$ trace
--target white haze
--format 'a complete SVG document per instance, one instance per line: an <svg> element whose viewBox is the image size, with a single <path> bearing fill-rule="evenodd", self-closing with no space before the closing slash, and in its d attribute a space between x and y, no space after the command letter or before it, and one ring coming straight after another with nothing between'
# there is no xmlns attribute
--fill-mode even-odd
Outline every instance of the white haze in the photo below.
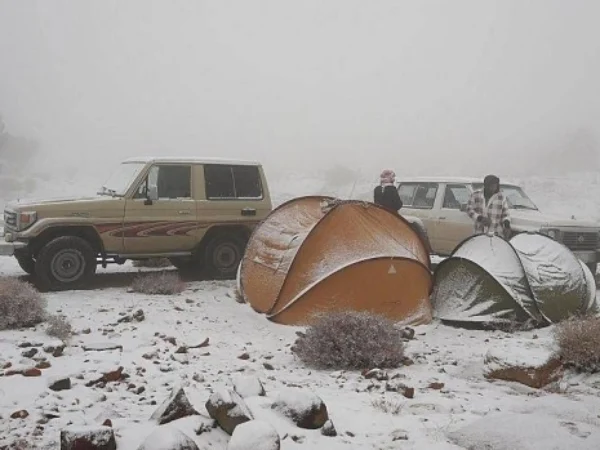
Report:
<svg viewBox="0 0 600 450"><path fill-rule="evenodd" d="M272 176L291 170L308 171L340 165L377 176L380 169L392 166L400 176L420 173L458 173L478 176L490 172L522 174L559 168L572 157L561 154L573 145L581 147L574 158L592 154L594 161L574 164L596 169L600 131L600 26L600 2L593 0L404 1L304 0L241 1L0 0L0 111L11 131L41 140L43 158L38 160L41 169L72 168L70 174L103 179L110 164L129 156L144 154L221 156L263 160Z"/></svg>

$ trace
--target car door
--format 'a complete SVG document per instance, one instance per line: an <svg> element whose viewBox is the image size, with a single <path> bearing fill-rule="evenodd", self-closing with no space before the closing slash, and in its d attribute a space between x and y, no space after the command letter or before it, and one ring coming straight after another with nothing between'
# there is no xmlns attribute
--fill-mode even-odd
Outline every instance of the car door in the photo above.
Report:
<svg viewBox="0 0 600 450"><path fill-rule="evenodd" d="M203 199L198 204L198 218L201 226L207 228L213 225L229 225L239 223L245 226L250 226L260 221L259 217L263 217L271 207L265 200L265 189L262 185L259 167L254 165L218 164L206 164L203 169L204 189Z"/></svg>
<svg viewBox="0 0 600 450"><path fill-rule="evenodd" d="M152 166L131 199L126 200L124 230L123 234L125 254L151 254L187 252L191 251L196 242L195 231L198 225L192 173L192 166L188 164L158 164Z"/></svg>
<svg viewBox="0 0 600 450"><path fill-rule="evenodd" d="M431 247L435 252L436 246L435 238L433 235L433 231L435 224L435 213L434 208L438 190L438 183L428 182L409 182L405 183L401 183L398 188L399 194L403 202L403 206L400 212L403 215L417 217L422 221L426 229L430 242Z"/></svg>
<svg viewBox="0 0 600 450"><path fill-rule="evenodd" d="M456 246L473 233L473 222L466 212L466 208L471 192L470 185L458 183L456 184L446 184L444 188L442 205L438 212L434 233L438 248L438 253L444 255L450 255Z"/></svg>

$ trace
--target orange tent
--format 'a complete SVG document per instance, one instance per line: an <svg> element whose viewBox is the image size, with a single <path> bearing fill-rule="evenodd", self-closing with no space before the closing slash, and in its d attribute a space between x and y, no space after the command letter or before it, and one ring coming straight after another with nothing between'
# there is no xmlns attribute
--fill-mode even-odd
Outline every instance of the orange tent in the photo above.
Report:
<svg viewBox="0 0 600 450"><path fill-rule="evenodd" d="M238 283L241 295L256 310L275 322L292 325L308 325L316 314L331 311L351 310L377 313L404 324L418 324L431 322L432 314L429 298L432 282L429 254L419 236L404 219L372 203L359 201L342 201L329 197L312 196L296 198L279 206L256 228L247 246L239 271Z"/></svg>

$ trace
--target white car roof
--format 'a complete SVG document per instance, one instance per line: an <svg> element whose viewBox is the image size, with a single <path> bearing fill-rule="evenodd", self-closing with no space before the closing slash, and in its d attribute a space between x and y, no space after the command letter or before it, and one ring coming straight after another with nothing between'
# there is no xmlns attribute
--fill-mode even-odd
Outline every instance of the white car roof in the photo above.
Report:
<svg viewBox="0 0 600 450"><path fill-rule="evenodd" d="M483 178L467 177L443 177L437 176L435 177L402 177L401 179L397 180L399 184L408 183L446 183L451 184L455 183L460 184L475 184L473 183L482 184L483 182ZM516 186L516 184L511 182L504 182L501 178L501 184L506 185L512 185Z"/></svg>
<svg viewBox="0 0 600 450"><path fill-rule="evenodd" d="M208 157L165 157L143 156L129 158L124 160L123 163L169 163L192 164L211 164L234 165L261 166L261 163L256 161L252 161L237 159L231 159Z"/></svg>

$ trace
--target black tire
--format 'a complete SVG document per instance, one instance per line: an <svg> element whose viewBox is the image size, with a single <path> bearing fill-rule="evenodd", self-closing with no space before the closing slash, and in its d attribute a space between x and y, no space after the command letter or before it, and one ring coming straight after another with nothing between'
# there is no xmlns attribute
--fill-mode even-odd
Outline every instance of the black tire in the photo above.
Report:
<svg viewBox="0 0 600 450"><path fill-rule="evenodd" d="M46 244L40 251L36 260L35 270L36 276L36 283L40 290L62 290L83 288L95 274L97 264L96 253L88 242L81 238L73 236L63 236L55 239Z"/></svg>
<svg viewBox="0 0 600 450"><path fill-rule="evenodd" d="M596 277L597 271L597 269L598 263L586 263L586 265L590 270L591 271L593 276Z"/></svg>
<svg viewBox="0 0 600 450"><path fill-rule="evenodd" d="M238 267L243 257L246 245L246 241L240 237L232 234L233 235L221 235L214 238L209 242L204 251L204 264L207 276L212 279L225 280L232 280L236 278Z"/></svg>
<svg viewBox="0 0 600 450"><path fill-rule="evenodd" d="M32 276L35 272L35 261L30 255L26 254L15 254L15 258L23 271Z"/></svg>

